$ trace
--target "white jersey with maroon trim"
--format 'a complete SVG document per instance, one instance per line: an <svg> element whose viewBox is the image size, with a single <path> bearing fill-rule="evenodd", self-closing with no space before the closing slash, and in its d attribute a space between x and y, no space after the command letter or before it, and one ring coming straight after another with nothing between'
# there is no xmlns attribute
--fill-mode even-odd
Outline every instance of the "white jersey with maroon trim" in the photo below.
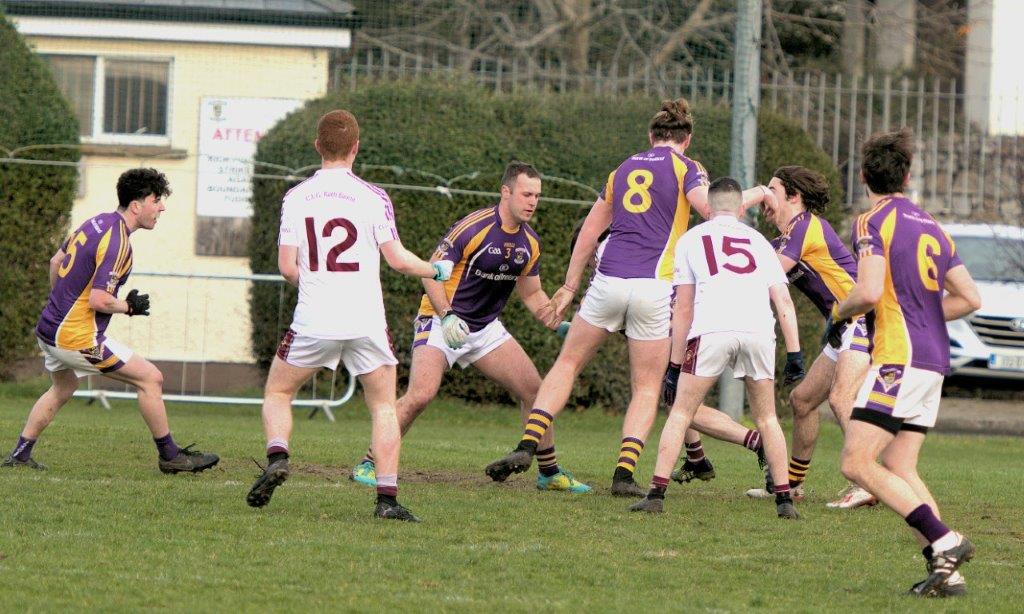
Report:
<svg viewBox="0 0 1024 614"><path fill-rule="evenodd" d="M757 231L729 215L720 215L689 230L677 243L675 257L675 285L695 284L694 315L688 338L714 332L754 333L774 336L775 319L771 309L768 288L788 282L776 254L770 243Z"/></svg>
<svg viewBox="0 0 1024 614"><path fill-rule="evenodd" d="M399 238L391 202L385 191L362 180L347 168L320 170L285 195L282 208L279 244L298 247L299 295L291 328L298 334L323 339L350 339L381 334L387 329L380 278L380 245Z"/></svg>

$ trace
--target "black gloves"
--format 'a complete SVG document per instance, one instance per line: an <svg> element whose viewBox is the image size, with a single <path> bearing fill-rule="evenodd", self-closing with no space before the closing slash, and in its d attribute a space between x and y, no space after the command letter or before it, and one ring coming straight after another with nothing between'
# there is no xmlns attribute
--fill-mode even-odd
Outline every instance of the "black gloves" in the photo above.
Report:
<svg viewBox="0 0 1024 614"><path fill-rule="evenodd" d="M140 315L143 316L149 316L149 311L150 303L148 294L139 294L137 289L132 289L128 294L125 300L128 306L127 315L132 316Z"/></svg>
<svg viewBox="0 0 1024 614"><path fill-rule="evenodd" d="M803 358L801 350L796 352L787 352L787 357L785 366L783 372L783 385L790 385L803 379L806 374L804 366Z"/></svg>
<svg viewBox="0 0 1024 614"><path fill-rule="evenodd" d="M821 342L830 346L835 349L839 349L842 343L843 328L850 320L842 320L838 321L834 320L832 315L829 315L826 321L825 331Z"/></svg>
<svg viewBox="0 0 1024 614"><path fill-rule="evenodd" d="M662 397L668 407L670 407L674 404L681 368L681 364L670 362L666 373L663 379L663 384Z"/></svg>

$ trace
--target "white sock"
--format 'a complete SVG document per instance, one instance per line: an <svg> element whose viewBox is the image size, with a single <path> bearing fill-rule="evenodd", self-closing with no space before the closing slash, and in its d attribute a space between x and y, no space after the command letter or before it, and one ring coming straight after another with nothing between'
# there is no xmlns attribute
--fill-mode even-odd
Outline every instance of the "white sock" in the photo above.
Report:
<svg viewBox="0 0 1024 614"><path fill-rule="evenodd" d="M957 546L960 542L960 535L953 531L949 531L948 533L931 544L933 551L937 554L945 551Z"/></svg>

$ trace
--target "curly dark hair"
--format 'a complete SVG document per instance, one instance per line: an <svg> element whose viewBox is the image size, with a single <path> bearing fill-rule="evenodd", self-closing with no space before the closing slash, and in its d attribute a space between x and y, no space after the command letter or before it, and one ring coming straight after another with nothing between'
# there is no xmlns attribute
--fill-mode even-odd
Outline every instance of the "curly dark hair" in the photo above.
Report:
<svg viewBox="0 0 1024 614"><path fill-rule="evenodd" d="M803 203L807 210L819 215L823 213L829 201L829 186L827 181L821 173L801 166L782 166L774 172L773 176L779 179L788 198L798 194L802 197Z"/></svg>
<svg viewBox="0 0 1024 614"><path fill-rule="evenodd" d="M902 130L874 135L863 144L862 151L863 160L862 171L865 182L874 194L890 194L902 191L913 160L913 134L907 127Z"/></svg>
<svg viewBox="0 0 1024 614"><path fill-rule="evenodd" d="M165 175L153 168L134 168L122 173L117 181L116 188L119 205L119 209L126 209L132 201L144 199L151 195L156 195L161 198L171 195L168 181Z"/></svg>

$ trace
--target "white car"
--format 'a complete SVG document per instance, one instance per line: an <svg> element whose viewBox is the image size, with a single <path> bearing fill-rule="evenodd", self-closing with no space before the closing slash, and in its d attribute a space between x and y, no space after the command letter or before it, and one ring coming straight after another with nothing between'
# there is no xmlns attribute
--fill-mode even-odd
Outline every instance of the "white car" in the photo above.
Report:
<svg viewBox="0 0 1024 614"><path fill-rule="evenodd" d="M952 237L956 245L957 252L977 283L982 304L981 309L967 317L947 323L950 340L951 368L954 375L1004 379L1024 379L1024 228L1004 225L972 224L949 224L943 226Z"/></svg>

